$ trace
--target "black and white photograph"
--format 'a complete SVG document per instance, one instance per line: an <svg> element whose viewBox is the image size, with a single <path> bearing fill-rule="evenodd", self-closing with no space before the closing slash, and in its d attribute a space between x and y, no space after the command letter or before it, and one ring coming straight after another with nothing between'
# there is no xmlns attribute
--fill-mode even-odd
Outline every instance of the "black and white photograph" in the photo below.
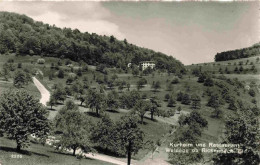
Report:
<svg viewBox="0 0 260 165"><path fill-rule="evenodd" d="M179 0L154 1L146 0L113 1L105 0L80 1L74 0L28 0L0 0L0 165L260 165L260 1L210 0L185 1Z"/></svg>

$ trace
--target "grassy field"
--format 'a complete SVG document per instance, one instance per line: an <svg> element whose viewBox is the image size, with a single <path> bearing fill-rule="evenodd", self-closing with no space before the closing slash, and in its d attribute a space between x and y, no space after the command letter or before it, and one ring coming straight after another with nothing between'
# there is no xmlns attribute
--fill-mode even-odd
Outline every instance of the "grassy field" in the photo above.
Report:
<svg viewBox="0 0 260 165"><path fill-rule="evenodd" d="M94 165L108 165L112 163L104 162L88 158L77 159L77 158L71 155L71 153L61 153L57 151L52 147L46 145L46 146L41 145L37 144L31 144L31 146L25 150L24 150L19 153L17 153L15 149L16 145L14 141L1 137L0 140L0 164L5 165L48 165L87 165L85 164Z"/></svg>

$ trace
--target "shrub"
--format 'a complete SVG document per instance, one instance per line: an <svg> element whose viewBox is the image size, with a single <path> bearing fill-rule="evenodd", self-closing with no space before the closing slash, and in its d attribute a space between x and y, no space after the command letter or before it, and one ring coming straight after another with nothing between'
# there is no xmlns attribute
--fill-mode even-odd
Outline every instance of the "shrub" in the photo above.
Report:
<svg viewBox="0 0 260 165"><path fill-rule="evenodd" d="M179 79L177 78L176 78L172 80L172 84L176 84L179 83Z"/></svg>
<svg viewBox="0 0 260 165"><path fill-rule="evenodd" d="M254 90L253 89L249 89L249 92L248 92L250 96L255 97L256 94Z"/></svg>
<svg viewBox="0 0 260 165"><path fill-rule="evenodd" d="M41 58L37 60L37 63L40 64L44 64L45 62L46 61L42 58Z"/></svg>
<svg viewBox="0 0 260 165"><path fill-rule="evenodd" d="M17 68L22 68L22 63L18 63L17 66Z"/></svg>

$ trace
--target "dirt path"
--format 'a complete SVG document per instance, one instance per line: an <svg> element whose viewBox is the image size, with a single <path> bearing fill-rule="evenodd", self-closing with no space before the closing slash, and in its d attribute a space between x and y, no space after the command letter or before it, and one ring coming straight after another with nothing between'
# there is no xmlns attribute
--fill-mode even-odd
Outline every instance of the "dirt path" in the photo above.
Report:
<svg viewBox="0 0 260 165"><path fill-rule="evenodd" d="M48 101L49 101L50 97L50 93L40 82L39 80L38 82L38 79L34 77L32 77L33 79L33 81L38 90L40 91L41 95L40 103L41 103L45 106L46 106Z"/></svg>

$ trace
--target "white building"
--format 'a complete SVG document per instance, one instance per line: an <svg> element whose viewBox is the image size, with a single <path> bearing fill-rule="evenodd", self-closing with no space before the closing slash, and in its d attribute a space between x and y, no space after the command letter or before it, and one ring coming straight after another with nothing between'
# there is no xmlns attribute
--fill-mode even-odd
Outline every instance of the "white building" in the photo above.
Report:
<svg viewBox="0 0 260 165"><path fill-rule="evenodd" d="M143 61L139 63L141 64L140 65L142 69L143 70L144 70L149 67L152 69L154 69L155 65L155 62L153 61Z"/></svg>

